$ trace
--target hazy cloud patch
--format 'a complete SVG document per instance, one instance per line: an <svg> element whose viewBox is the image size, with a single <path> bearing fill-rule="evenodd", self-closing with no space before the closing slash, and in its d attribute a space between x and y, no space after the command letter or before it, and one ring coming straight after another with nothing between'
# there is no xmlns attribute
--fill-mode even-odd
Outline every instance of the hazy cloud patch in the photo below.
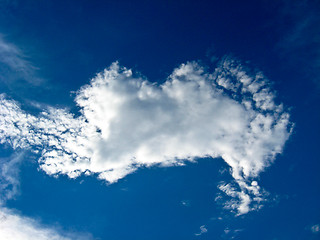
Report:
<svg viewBox="0 0 320 240"><path fill-rule="evenodd" d="M311 232L314 233L319 233L320 231L320 225L318 224L314 225L311 227Z"/></svg>
<svg viewBox="0 0 320 240"><path fill-rule="evenodd" d="M85 233L80 234L76 233L61 233L56 229L52 227L43 226L38 222L33 219L26 217L24 217L12 211L5 208L0 208L0 239L5 240L13 240L11 239L24 240L69 240L73 239L86 240L92 239L92 237Z"/></svg>
<svg viewBox="0 0 320 240"><path fill-rule="evenodd" d="M9 86L18 81L25 81L29 84L38 85L43 82L43 79L36 77L37 68L34 66L32 64L18 47L11 43L5 40L4 36L0 33L0 73L1 71L0 80Z"/></svg>
<svg viewBox="0 0 320 240"><path fill-rule="evenodd" d="M1 195L0 201L0 205L4 205L7 200L12 199L19 193L20 182L19 181L19 166L21 162L23 159L23 153L16 153L18 154L14 154L10 157L6 158L0 158L0 197Z"/></svg>

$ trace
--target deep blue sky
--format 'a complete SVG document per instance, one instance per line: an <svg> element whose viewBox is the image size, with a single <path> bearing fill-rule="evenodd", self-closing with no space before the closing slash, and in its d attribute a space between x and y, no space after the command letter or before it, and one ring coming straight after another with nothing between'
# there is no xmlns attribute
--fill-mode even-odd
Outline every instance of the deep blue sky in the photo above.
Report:
<svg viewBox="0 0 320 240"><path fill-rule="evenodd" d="M114 61L140 72L152 82L162 82L174 68L187 61L199 60L210 68L214 66L215 60L227 55L240 59L253 69L262 71L273 84L273 89L277 90L277 101L282 102L291 114L290 120L295 124L293 132L284 149L283 154L277 156L275 163L260 175L260 185L270 193L269 200L261 210L236 217L214 201L218 182L230 178L227 172L220 175L219 171L228 167L222 160L203 159L196 163L189 163L183 167L141 169L116 183L108 186L94 177L82 177L72 180L64 176L54 178L37 169L36 157L26 152L20 168L20 193L16 198L7 202L6 207L16 209L26 216L40 220L43 224L59 226L65 231L88 232L96 239L155 239L260 239L320 239L320 234L311 232L311 227L320 223L320 164L319 160L320 80L320 5L318 1L148 1L52 1L12 1L0 1L0 32L5 40L21 49L25 57L34 67L33 75L43 80L37 84L17 78L0 83L0 91L24 104L31 100L55 106L69 107L75 111L72 93ZM209 231L197 237L202 225ZM10 150L1 149L2 157L10 155Z"/></svg>

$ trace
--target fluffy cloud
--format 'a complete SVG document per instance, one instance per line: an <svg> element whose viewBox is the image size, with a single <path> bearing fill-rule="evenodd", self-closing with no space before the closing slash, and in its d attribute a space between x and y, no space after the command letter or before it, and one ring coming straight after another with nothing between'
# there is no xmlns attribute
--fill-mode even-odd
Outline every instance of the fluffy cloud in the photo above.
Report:
<svg viewBox="0 0 320 240"><path fill-rule="evenodd" d="M89 235L85 234L77 234L69 233L65 234L59 233L59 231L53 228L46 227L40 224L36 221L30 218L20 216L20 215L13 212L3 207L0 211L0 239L5 240L13 240L11 239L20 240L63 240L80 239L84 240L93 239Z"/></svg>
<svg viewBox="0 0 320 240"><path fill-rule="evenodd" d="M183 165L185 161L194 161L198 158L209 157L213 158L222 157L230 167L232 175L238 186L238 191L230 190L230 185L226 184L219 187L225 194L237 199L230 208L238 210L238 214L243 214L253 209L252 204L261 201L262 195L259 185L253 179L258 177L260 172L272 163L277 153L281 153L284 145L290 134L289 114L284 111L282 105L277 105L274 100L275 96L268 86L268 82L261 73L249 75L240 64L227 57L221 62L213 73L209 73L202 67L194 62L183 64L174 71L163 84L159 85L142 78L134 76L131 70L121 67L115 63L91 80L90 84L83 86L77 93L75 101L80 109L80 116L75 116L64 109L49 108L36 117L23 111L15 101L9 100L2 94L0 101L0 143L8 143L14 148L27 148L39 154L40 167L47 173L51 175L65 174L72 178L85 174L98 174L99 178L113 183L131 173L141 166L150 166L154 165L167 166Z"/></svg>

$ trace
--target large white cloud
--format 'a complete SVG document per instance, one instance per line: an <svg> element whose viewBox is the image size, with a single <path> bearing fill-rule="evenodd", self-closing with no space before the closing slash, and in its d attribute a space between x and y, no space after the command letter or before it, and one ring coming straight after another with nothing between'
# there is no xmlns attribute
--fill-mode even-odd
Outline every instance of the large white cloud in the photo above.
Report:
<svg viewBox="0 0 320 240"><path fill-rule="evenodd" d="M239 215L254 209L253 205L262 200L262 194L257 182L253 181L275 158L276 154L281 153L284 145L290 134L289 114L283 111L282 105L277 105L274 100L275 96L269 88L268 83L262 74L248 75L240 64L227 57L221 62L213 73L209 73L202 67L194 62L183 64L174 71L163 84L159 85L133 75L131 70L121 67L115 63L91 80L90 84L83 86L77 93L75 100L80 109L80 116L75 116L64 109L50 108L38 116L33 116L21 110L17 103L2 95L0 107L0 143L9 143L14 148L28 148L40 154L39 162L42 169L50 175L65 174L72 178L85 174L98 174L98 177L112 183L135 171L138 167L155 165L168 166L180 165L187 161L193 161L197 158L208 157L222 157L231 168L231 172L239 189L234 191L229 184L223 184L218 187L228 195L235 198L229 207L237 210Z"/></svg>

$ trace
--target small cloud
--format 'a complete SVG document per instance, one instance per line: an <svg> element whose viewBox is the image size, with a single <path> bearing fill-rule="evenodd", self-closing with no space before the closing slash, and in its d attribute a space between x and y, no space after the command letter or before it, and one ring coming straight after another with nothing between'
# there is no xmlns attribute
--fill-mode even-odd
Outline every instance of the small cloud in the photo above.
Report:
<svg viewBox="0 0 320 240"><path fill-rule="evenodd" d="M268 194L265 190L261 189L257 181L253 181L249 184L244 182L239 184L245 186L241 189L237 184L227 183L222 182L217 186L221 191L225 193L226 196L231 197L231 200L225 201L223 196L221 194L217 194L215 201L224 205L224 208L232 211L236 211L238 216L245 214L251 211L260 209L263 206L262 203L267 200L265 199Z"/></svg>
<svg viewBox="0 0 320 240"><path fill-rule="evenodd" d="M181 204L186 207L190 207L191 205L191 201L189 200L183 200L182 199Z"/></svg>
<svg viewBox="0 0 320 240"><path fill-rule="evenodd" d="M317 225L314 225L310 228L313 234L314 233L319 233L320 231L320 225L319 224L315 224Z"/></svg>
<svg viewBox="0 0 320 240"><path fill-rule="evenodd" d="M203 234L208 232L208 231L205 225L201 225L203 226L200 226L200 232L195 234L197 236L199 236Z"/></svg>
<svg viewBox="0 0 320 240"><path fill-rule="evenodd" d="M220 221L224 219L221 217L211 217L210 220L214 221L219 220Z"/></svg>
<svg viewBox="0 0 320 240"><path fill-rule="evenodd" d="M243 229L232 229L228 227L226 228L225 228L223 232L224 232L221 236L222 238L227 239L235 239L239 234L239 233L243 231Z"/></svg>

